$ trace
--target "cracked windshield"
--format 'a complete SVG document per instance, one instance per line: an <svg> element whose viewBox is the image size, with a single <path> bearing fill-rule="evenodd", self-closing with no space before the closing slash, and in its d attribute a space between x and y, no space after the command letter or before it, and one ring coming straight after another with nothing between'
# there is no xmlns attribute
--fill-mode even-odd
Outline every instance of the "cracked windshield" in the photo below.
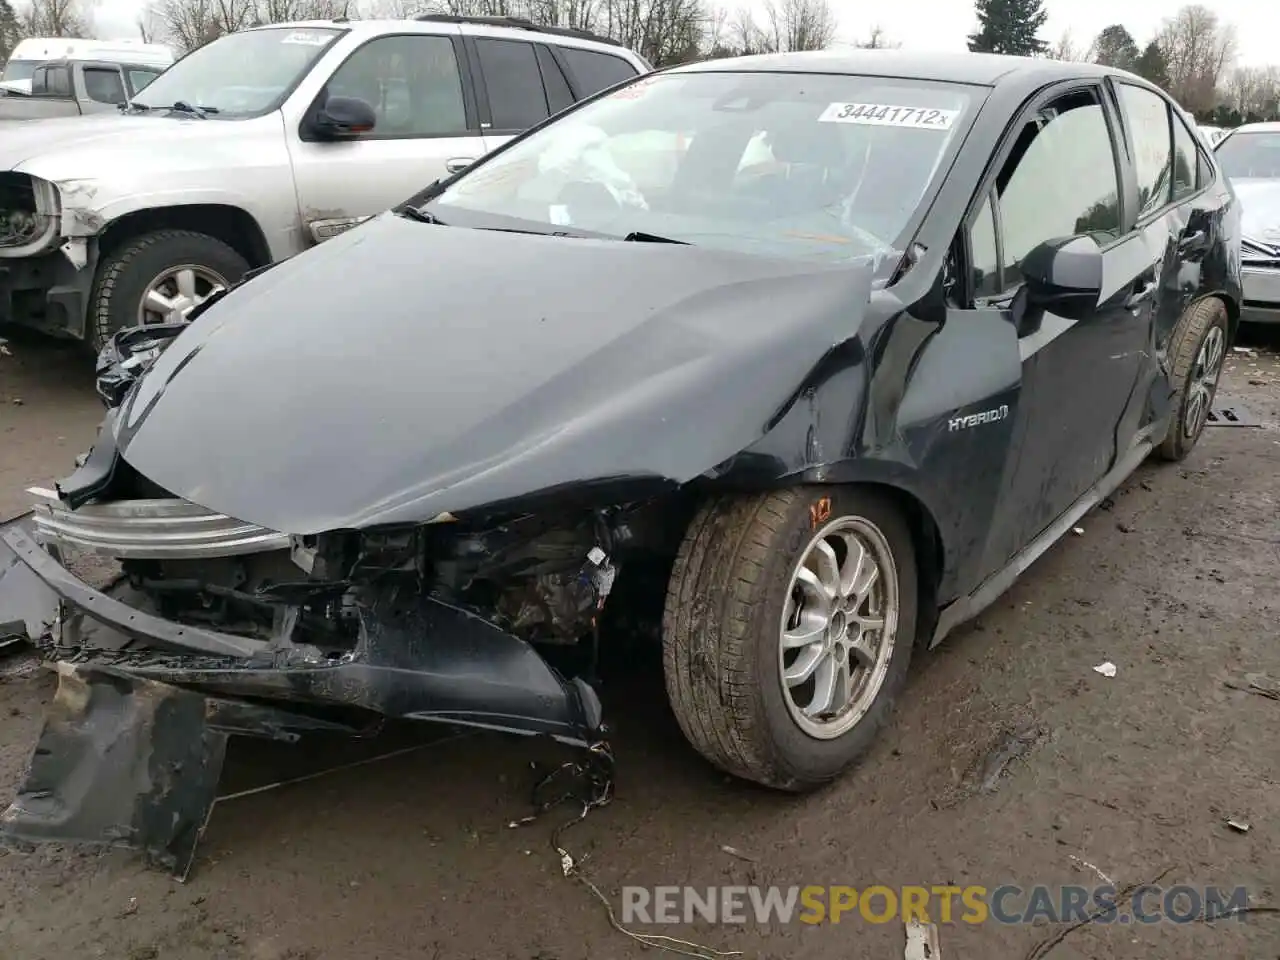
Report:
<svg viewBox="0 0 1280 960"><path fill-rule="evenodd" d="M225 36L196 50L176 63L149 84L131 105L145 109L168 109L180 104L223 118L246 117L275 109L342 30L318 28L251 30Z"/></svg>
<svg viewBox="0 0 1280 960"><path fill-rule="evenodd" d="M765 255L836 262L890 257L944 160L948 159L974 103L969 89L957 85L815 74L747 74L727 72L651 77L616 91L528 138L462 178L428 206L444 221L466 226L468 213L499 218L504 228L663 240Z"/></svg>

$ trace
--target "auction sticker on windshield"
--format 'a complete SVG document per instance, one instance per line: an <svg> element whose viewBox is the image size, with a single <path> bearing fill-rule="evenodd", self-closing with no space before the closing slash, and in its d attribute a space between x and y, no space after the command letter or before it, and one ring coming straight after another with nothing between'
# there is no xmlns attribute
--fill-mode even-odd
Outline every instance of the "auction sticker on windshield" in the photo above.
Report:
<svg viewBox="0 0 1280 960"><path fill-rule="evenodd" d="M881 126L893 126L945 130L950 129L960 111L867 103L831 103L818 119L819 121Z"/></svg>
<svg viewBox="0 0 1280 960"><path fill-rule="evenodd" d="M289 44L323 46L328 42L329 37L323 34L301 31L293 31L280 40L282 44Z"/></svg>

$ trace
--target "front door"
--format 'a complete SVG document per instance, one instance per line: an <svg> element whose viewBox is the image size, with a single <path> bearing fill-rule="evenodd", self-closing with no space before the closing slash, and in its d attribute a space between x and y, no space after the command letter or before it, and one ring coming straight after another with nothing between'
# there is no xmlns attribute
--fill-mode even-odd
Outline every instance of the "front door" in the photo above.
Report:
<svg viewBox="0 0 1280 960"><path fill-rule="evenodd" d="M305 242L319 242L403 201L430 183L477 159L486 150L473 100L469 95L460 38L441 35L404 34L378 37L356 49L332 76L316 100L318 105L330 96L357 97L374 106L376 128L356 139L338 142L320 140L307 131L305 118L299 130L287 131Z"/></svg>
<svg viewBox="0 0 1280 960"><path fill-rule="evenodd" d="M1103 251L1103 290L1095 312L1076 321L1045 311L1036 326L1024 330L1017 341L1023 372L1011 453L985 551L984 573L995 571L1059 517L1113 466L1119 452L1115 432L1135 388L1151 329L1150 293L1157 279L1141 234L1129 228L1115 140L1119 128L1099 86L1087 85L1052 92L1026 114L1012 134L1001 165L970 229L970 244L980 276L975 306L982 311L997 311L1013 325L1022 281L1017 265L1038 243L1057 238L1089 234Z"/></svg>

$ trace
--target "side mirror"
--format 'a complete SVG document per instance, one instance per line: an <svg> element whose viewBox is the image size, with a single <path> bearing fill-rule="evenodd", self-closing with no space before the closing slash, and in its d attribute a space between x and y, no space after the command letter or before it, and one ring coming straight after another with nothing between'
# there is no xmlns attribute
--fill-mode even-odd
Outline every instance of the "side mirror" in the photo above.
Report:
<svg viewBox="0 0 1280 960"><path fill-rule="evenodd" d="M1097 309L1103 286L1103 255L1097 243L1089 234L1044 241L1028 252L1019 265L1019 269L1025 280L1025 313L1051 312L1066 319L1081 320Z"/></svg>
<svg viewBox="0 0 1280 960"><path fill-rule="evenodd" d="M376 114L372 105L362 99L349 97L334 96L329 98L317 111L313 119L313 126L317 134L325 138L334 140L351 138L373 130L376 124Z"/></svg>

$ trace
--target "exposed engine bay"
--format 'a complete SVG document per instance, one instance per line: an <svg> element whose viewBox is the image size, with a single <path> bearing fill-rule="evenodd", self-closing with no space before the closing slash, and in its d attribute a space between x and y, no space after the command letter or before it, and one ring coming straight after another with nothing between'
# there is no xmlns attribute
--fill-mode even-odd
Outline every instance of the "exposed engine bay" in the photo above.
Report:
<svg viewBox="0 0 1280 960"><path fill-rule="evenodd" d="M19 248L26 247L40 240L48 225L46 216L39 214L34 183L28 175L11 172L0 172L0 248Z"/></svg>

